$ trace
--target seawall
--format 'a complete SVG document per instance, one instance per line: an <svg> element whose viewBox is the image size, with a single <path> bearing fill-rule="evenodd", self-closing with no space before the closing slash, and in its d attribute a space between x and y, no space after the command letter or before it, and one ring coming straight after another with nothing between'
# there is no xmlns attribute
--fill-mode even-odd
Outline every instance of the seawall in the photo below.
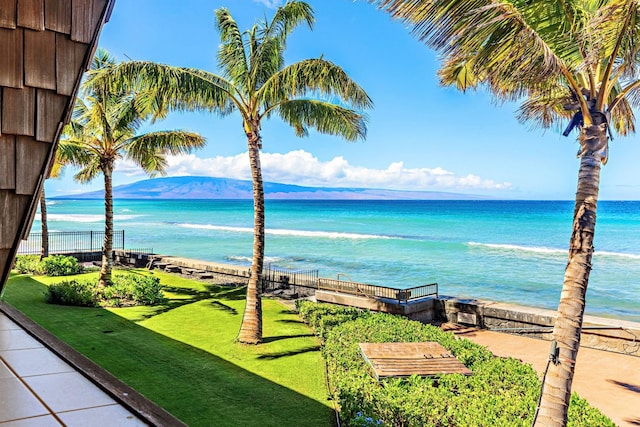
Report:
<svg viewBox="0 0 640 427"><path fill-rule="evenodd" d="M438 323L445 322L468 327L474 327L546 340L550 340L556 314L555 310L550 310L492 301L438 295L407 301L354 295L331 291L302 288L298 286L294 293L288 293L292 297L314 294L317 301L349 306L400 315L425 323ZM581 339L581 346L640 357L640 323L587 315L584 318ZM217 275L232 277L242 282L246 282L250 276L248 267L195 260L174 256L130 254L125 251L115 251L116 261L128 265L137 267L158 268L171 272L186 274L198 279L210 279ZM286 289L294 285L283 282L280 287Z"/></svg>

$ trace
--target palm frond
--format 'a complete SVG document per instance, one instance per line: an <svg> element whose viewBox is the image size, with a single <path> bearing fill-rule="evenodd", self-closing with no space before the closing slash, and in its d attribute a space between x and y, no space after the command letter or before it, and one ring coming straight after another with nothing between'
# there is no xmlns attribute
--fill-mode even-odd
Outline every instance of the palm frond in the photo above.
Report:
<svg viewBox="0 0 640 427"><path fill-rule="evenodd" d="M96 159L92 159L92 161L83 165L81 169L74 175L74 179L80 183L88 183L90 182L102 173L100 166Z"/></svg>
<svg viewBox="0 0 640 427"><path fill-rule="evenodd" d="M131 159L142 167L148 173L154 171L162 172L165 164L160 159L167 154L176 155L189 153L194 149L203 147L206 142L204 138L195 133L184 131L156 131L133 137L124 144L124 149L126 153L126 158ZM155 167L160 167L160 169L152 169Z"/></svg>
<svg viewBox="0 0 640 427"><path fill-rule="evenodd" d="M239 29L236 22L226 8L220 8L215 11L216 18L215 23L216 27L220 34L221 42L218 52L218 60L220 67L224 70L224 74L233 82L244 87L248 87L250 78L250 66L245 49L245 45L242 34Z"/></svg>
<svg viewBox="0 0 640 427"><path fill-rule="evenodd" d="M315 20L313 9L307 3L299 1L289 1L282 6L278 8L270 22L261 22L251 33L252 46L256 45L251 52L251 66L252 80L255 84L254 88L257 89L284 66L284 53L288 37L295 28L304 22L312 30Z"/></svg>
<svg viewBox="0 0 640 427"><path fill-rule="evenodd" d="M103 76L113 91L118 92L134 91L139 94L139 100L147 99L149 109L153 111L154 117L162 117L168 110L187 111L204 111L213 112L223 115L229 114L235 108L234 101L237 91L229 80L215 74L196 69L172 66L144 61L130 61L119 64L107 75Z"/></svg>
<svg viewBox="0 0 640 427"><path fill-rule="evenodd" d="M264 27L262 35L262 39L278 39L284 44L285 40L295 28L302 23L306 23L311 30L315 22L314 12L310 5L301 1L288 1L282 6L278 8L269 25Z"/></svg>
<svg viewBox="0 0 640 427"><path fill-rule="evenodd" d="M366 120L364 116L354 111L331 103L315 100L294 100L282 103L278 110L280 117L286 122L293 127L296 132L297 136L306 136L308 133L307 128L314 128L320 133L340 136L350 141L354 141L358 139L364 140L366 136Z"/></svg>
<svg viewBox="0 0 640 427"><path fill-rule="evenodd" d="M325 97L337 97L359 109L365 109L373 107L373 102L363 89L353 81L343 69L329 61L322 59L308 59L291 65L283 69L266 82L256 95L262 104L274 105L280 102L292 99L304 97L311 93L318 94Z"/></svg>
<svg viewBox="0 0 640 427"><path fill-rule="evenodd" d="M572 103L571 93L568 89L557 88L529 95L519 108L517 118L522 123L533 123L534 127L549 128L555 125L558 129L574 115L575 111L569 111L562 106Z"/></svg>

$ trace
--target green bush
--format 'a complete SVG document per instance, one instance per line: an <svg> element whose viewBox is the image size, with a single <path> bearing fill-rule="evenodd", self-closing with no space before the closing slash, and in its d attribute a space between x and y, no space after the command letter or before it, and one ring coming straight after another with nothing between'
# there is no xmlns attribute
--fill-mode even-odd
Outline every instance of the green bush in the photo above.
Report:
<svg viewBox="0 0 640 427"><path fill-rule="evenodd" d="M48 276L66 276L78 274L82 271L82 267L78 263L76 258L71 256L57 255L44 258L40 263L40 269L42 273Z"/></svg>
<svg viewBox="0 0 640 427"><path fill-rule="evenodd" d="M156 305L165 303L167 300L164 296L159 278L152 276L146 276L131 274L114 276L112 285L103 289L101 297L102 305L119 307L137 305Z"/></svg>
<svg viewBox="0 0 640 427"><path fill-rule="evenodd" d="M303 302L297 306L301 316L315 328L322 328L325 339L322 353L326 361L332 397L339 404L344 425L350 426L377 425L410 427L425 426L445 427L458 426L531 426L540 388L540 381L532 368L514 359L495 358L489 350L465 339L458 339L452 334L433 326L386 314L374 314L349 308ZM474 373L469 376L453 374L430 378L413 377L401 379L386 379L379 383L370 373L370 368L361 355L358 343L369 342L414 342L435 341L447 349ZM592 427L615 426L611 421L574 394L569 410L569 426Z"/></svg>
<svg viewBox="0 0 640 427"><path fill-rule="evenodd" d="M14 268L18 273L23 274L40 274L40 255L20 255L16 257Z"/></svg>
<svg viewBox="0 0 640 427"><path fill-rule="evenodd" d="M50 285L45 297L46 301L50 303L81 306L97 306L120 307L140 305L156 305L165 303L167 300L164 296L160 282L158 277L130 274L119 274L113 276L112 285L99 289L97 280L73 280L60 282Z"/></svg>
<svg viewBox="0 0 640 427"><path fill-rule="evenodd" d="M97 285L95 282L86 280L69 280L50 285L45 295L46 302L53 304L93 307L96 306L96 299Z"/></svg>

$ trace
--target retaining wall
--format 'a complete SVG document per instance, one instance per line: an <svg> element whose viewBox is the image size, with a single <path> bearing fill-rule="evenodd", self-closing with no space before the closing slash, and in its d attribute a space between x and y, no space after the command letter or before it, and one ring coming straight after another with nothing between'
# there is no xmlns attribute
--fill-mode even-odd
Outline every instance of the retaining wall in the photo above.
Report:
<svg viewBox="0 0 640 427"><path fill-rule="evenodd" d="M407 302L381 298L372 298L352 295L336 292L318 290L314 293L317 301L349 306L400 315L426 323L437 321L476 327L549 340L555 319L556 311L482 300L460 298L449 296L428 297ZM585 315L581 340L581 345L586 347L640 356L640 323ZM138 267L147 267L156 264L204 271L247 279L250 275L249 268L163 255L136 255L134 258L116 250L116 257L120 256L120 262Z"/></svg>

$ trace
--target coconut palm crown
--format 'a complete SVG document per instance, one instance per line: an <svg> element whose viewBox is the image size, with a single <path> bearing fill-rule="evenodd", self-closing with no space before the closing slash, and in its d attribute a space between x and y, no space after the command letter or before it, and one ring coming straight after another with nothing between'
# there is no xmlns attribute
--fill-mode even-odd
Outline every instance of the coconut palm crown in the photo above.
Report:
<svg viewBox="0 0 640 427"><path fill-rule="evenodd" d="M635 0L401 0L369 0L409 26L419 39L440 52L442 64L439 74L444 85L453 85L463 90L482 86L487 88L501 101L522 101L518 119L545 127L562 126L566 137L575 128L578 132L580 166L568 260L554 331L549 370L544 380L541 401L534 417L535 426L557 426L566 424L574 368L580 342L580 335L592 257L601 164L606 164L612 132L625 135L635 130L633 108L638 106L640 31L639 3Z"/></svg>
<svg viewBox="0 0 640 427"><path fill-rule="evenodd" d="M315 20L312 9L306 2L290 1L277 9L271 20L259 20L250 30L242 32L228 10L224 7L215 11L215 23L221 39L217 55L220 75L201 70L135 61L121 64L115 81L126 81L130 84L156 90L154 102L161 117L163 111L175 109L209 111L220 115L239 114L247 141L249 160L253 185L254 213L253 250L250 279L247 290L247 303L238 339L245 343L259 343L262 338L261 303L259 282L264 260L264 194L260 161L260 151L262 147L261 125L263 120L276 115L293 128L298 137L308 136L311 128L320 133L340 136L352 142L366 137L366 119L361 111L372 106L371 98L340 67L323 58L309 59L285 66L284 54L288 37L297 26L304 23L311 29Z"/></svg>
<svg viewBox="0 0 640 427"><path fill-rule="evenodd" d="M115 91L104 83L104 76L112 71L116 64L115 59L103 50L98 50L92 62L88 75L81 88L81 93L76 101L71 122L66 129L59 146L60 157L65 163L80 167L74 178L81 183L90 182L102 173L104 178L105 216L105 234L102 252L102 264L99 283L102 287L110 285L113 260L113 205L112 176L116 162L121 159L130 161L138 165L150 176L163 173L167 165L166 154L176 155L189 152L204 145L204 138L194 133L183 131L154 131L138 135L140 128L153 111L153 97L147 93L127 91Z"/></svg>

